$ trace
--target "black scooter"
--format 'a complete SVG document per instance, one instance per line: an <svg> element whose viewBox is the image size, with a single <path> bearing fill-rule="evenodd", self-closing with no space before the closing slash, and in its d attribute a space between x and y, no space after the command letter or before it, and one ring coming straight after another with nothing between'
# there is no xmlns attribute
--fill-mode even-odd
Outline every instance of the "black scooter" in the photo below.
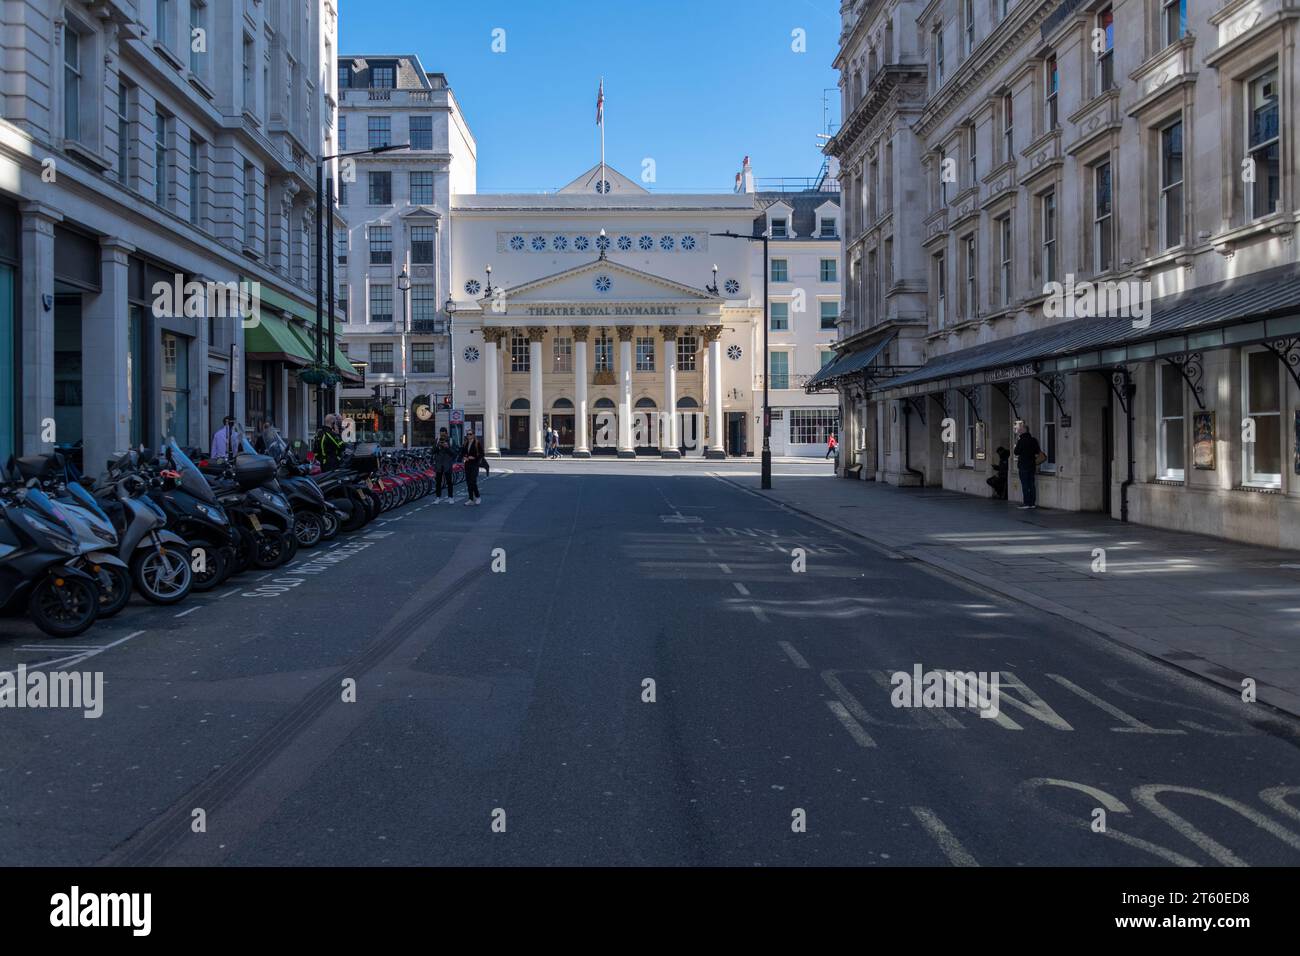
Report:
<svg viewBox="0 0 1300 956"><path fill-rule="evenodd" d="M68 638L78 635L93 625L99 614L99 592L93 577L68 565L83 552L76 533L45 494L38 489L9 486L0 488L0 611L11 613L25 608L38 628L53 637Z"/></svg>
<svg viewBox="0 0 1300 956"><path fill-rule="evenodd" d="M233 446L244 450L220 462L210 460L204 472L218 500L235 527L240 540L236 555L236 569L241 572L251 566L269 570L291 561L298 548L298 538L293 534L294 520L292 508L276 480L277 465L273 458L255 453L241 434Z"/></svg>
<svg viewBox="0 0 1300 956"><path fill-rule="evenodd" d="M149 498L167 514L167 527L186 541L191 561L193 590L202 592L216 587L237 571L237 553L241 545L240 536L207 480L198 467L180 448L171 443L168 447L170 459L164 459L170 470L179 474L178 478L165 477L157 470L150 477ZM138 463L128 459L114 465L126 469L133 469Z"/></svg>

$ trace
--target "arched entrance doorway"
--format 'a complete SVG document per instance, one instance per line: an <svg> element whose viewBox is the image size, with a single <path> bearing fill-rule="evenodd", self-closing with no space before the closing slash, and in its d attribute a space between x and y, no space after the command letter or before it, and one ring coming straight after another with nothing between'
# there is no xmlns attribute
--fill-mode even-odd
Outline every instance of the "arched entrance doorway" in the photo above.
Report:
<svg viewBox="0 0 1300 956"><path fill-rule="evenodd" d="M657 453L661 448L657 407L655 401L647 396L637 400L634 406L632 428L632 441L635 451L639 454Z"/></svg>
<svg viewBox="0 0 1300 956"><path fill-rule="evenodd" d="M683 396L677 400L676 411L678 422L679 450L684 457L704 457L704 420L698 401L691 396Z"/></svg>
<svg viewBox="0 0 1300 956"><path fill-rule="evenodd" d="M517 398L510 405L508 420L508 450L513 454L527 454L529 450L529 429L530 401L525 398Z"/></svg>
<svg viewBox="0 0 1300 956"><path fill-rule="evenodd" d="M572 452L575 441L575 418L573 401L560 397L553 402L549 425L559 433L559 444L562 450Z"/></svg>
<svg viewBox="0 0 1300 956"><path fill-rule="evenodd" d="M599 398L594 402L590 433L591 437L591 449L593 454L617 454L618 427L615 401L608 398Z"/></svg>

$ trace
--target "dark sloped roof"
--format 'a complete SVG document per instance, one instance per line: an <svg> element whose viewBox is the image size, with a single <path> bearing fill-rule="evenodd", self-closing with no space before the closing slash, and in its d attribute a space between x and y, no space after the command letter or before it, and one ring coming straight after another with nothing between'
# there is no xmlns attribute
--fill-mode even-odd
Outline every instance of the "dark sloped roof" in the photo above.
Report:
<svg viewBox="0 0 1300 956"><path fill-rule="evenodd" d="M888 388L904 387L1006 366L1013 366L1139 343L1300 311L1300 262L1240 276L1152 301L1149 327L1134 328L1132 317L1079 318L935 357L919 369L890 381Z"/></svg>
<svg viewBox="0 0 1300 956"><path fill-rule="evenodd" d="M816 237L816 209L829 200L837 206L840 202L840 193L826 191L808 190L797 192L763 191L755 193L761 210L754 222L754 235L760 235L767 229L767 208L776 202L782 201L793 208L791 227L798 239Z"/></svg>
<svg viewBox="0 0 1300 956"><path fill-rule="evenodd" d="M844 354L820 369L809 381L806 387L810 388L831 382L835 379L863 370L884 351L897 333L893 331L876 343L862 350Z"/></svg>

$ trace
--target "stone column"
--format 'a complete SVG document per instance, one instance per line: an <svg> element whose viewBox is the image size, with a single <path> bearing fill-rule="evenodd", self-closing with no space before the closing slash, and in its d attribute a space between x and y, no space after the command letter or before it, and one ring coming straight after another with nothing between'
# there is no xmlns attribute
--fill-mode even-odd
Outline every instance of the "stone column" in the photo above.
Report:
<svg viewBox="0 0 1300 956"><path fill-rule="evenodd" d="M505 338L506 330L498 328L485 328L483 329L484 345L484 446L486 454L495 456L500 454L498 431L499 405L499 375L497 346Z"/></svg>
<svg viewBox="0 0 1300 956"><path fill-rule="evenodd" d="M84 297L87 304L82 326L83 373L83 398L84 474L98 478L109 458L126 451L130 443L129 418L131 397L128 370L129 335L128 260L135 247L115 238L103 238L101 242L101 291L99 295ZM191 392L193 406L202 406L198 398L207 392L207 357L205 348L201 357L202 375ZM200 330L206 334L206 318L199 319ZM205 420L200 434L207 431Z"/></svg>
<svg viewBox="0 0 1300 956"><path fill-rule="evenodd" d="M721 326L708 326L701 329L702 335L709 344L709 377L708 400L710 424L705 456L711 459L726 458L722 393L722 355L720 339L723 330Z"/></svg>
<svg viewBox="0 0 1300 956"><path fill-rule="evenodd" d="M666 458L680 458L677 423L676 406L677 340L679 332L678 326L662 326L660 330L663 338L663 365L665 376L665 407L661 443L661 455Z"/></svg>
<svg viewBox="0 0 1300 956"><path fill-rule="evenodd" d="M18 359L22 364L22 435L17 443L25 455L52 451L52 442L44 441L47 423L53 423L54 416L54 227L63 217L51 206L35 200L21 203L21 251L22 255L21 294L22 355Z"/></svg>
<svg viewBox="0 0 1300 956"><path fill-rule="evenodd" d="M575 404L575 444L573 458L590 458L590 451L588 433L588 369L587 352L590 326L576 326L571 329L574 340Z"/></svg>
<svg viewBox="0 0 1300 956"><path fill-rule="evenodd" d="M633 354L632 343L634 326L617 326L617 332L619 339L619 381L620 387L618 433L618 458L635 458L635 451L632 442L632 414L631 391L633 367Z"/></svg>
<svg viewBox="0 0 1300 956"><path fill-rule="evenodd" d="M542 434L543 396L542 345L547 327L527 327L530 355L530 448L528 453L530 457L541 457L545 454Z"/></svg>

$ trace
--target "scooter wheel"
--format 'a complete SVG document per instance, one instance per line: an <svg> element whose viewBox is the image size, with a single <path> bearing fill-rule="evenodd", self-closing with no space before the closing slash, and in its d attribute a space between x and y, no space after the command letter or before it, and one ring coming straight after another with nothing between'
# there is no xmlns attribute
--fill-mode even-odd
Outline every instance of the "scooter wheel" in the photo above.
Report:
<svg viewBox="0 0 1300 956"><path fill-rule="evenodd" d="M138 550L131 560L131 568L137 589L146 600L158 605L174 605L187 597L192 587L192 574L188 552L175 544L164 544L161 549L147 548Z"/></svg>
<svg viewBox="0 0 1300 956"><path fill-rule="evenodd" d="M82 578L63 577L51 573L36 585L29 597L28 610L35 624L45 633L57 638L70 638L82 633L93 625L99 614L98 591L94 584Z"/></svg>
<svg viewBox="0 0 1300 956"><path fill-rule="evenodd" d="M283 555L281 564L288 564L293 560L299 549L299 543L295 534L291 531L284 533L282 537L284 542Z"/></svg>
<svg viewBox="0 0 1300 956"><path fill-rule="evenodd" d="M258 535L254 543L251 558L252 565L259 569L266 570L271 570L281 565L285 561L286 541L291 535L266 532Z"/></svg>
<svg viewBox="0 0 1300 956"><path fill-rule="evenodd" d="M323 527L322 540L326 541L331 540L337 535L340 529L340 519L334 514L333 510L326 510L320 515Z"/></svg>
<svg viewBox="0 0 1300 956"><path fill-rule="evenodd" d="M191 557L192 589L197 592L205 592L219 585L226 577L231 569L226 550L201 543L192 546L190 551ZM203 570L195 570L196 564Z"/></svg>
<svg viewBox="0 0 1300 956"><path fill-rule="evenodd" d="M99 601L99 610L98 617L102 619L114 616L126 607L129 602L132 589L132 578L129 569L115 565L101 565L99 572L95 574Z"/></svg>
<svg viewBox="0 0 1300 956"><path fill-rule="evenodd" d="M300 511L294 514L293 533L299 546L310 549L320 543L324 534L324 524L321 515L307 511Z"/></svg>

